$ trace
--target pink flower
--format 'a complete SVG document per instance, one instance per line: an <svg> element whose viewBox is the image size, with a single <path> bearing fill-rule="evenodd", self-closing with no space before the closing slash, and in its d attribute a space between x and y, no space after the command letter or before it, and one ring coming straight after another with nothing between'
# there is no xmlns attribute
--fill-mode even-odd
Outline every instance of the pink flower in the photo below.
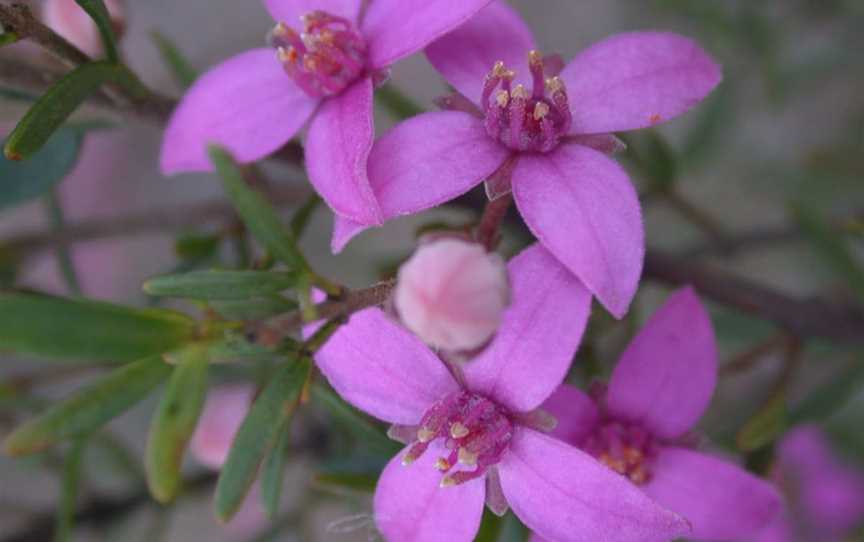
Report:
<svg viewBox="0 0 864 542"><path fill-rule="evenodd" d="M621 145L610 133L652 126L681 114L704 98L721 80L720 68L694 42L674 34L647 32L620 34L604 40L576 56L558 75L554 61L540 57L530 30L513 10L500 1L489 5L466 24L431 45L426 51L431 62L460 94L443 102L448 111L423 114L403 122L377 141L368 159L369 180L384 220L434 207L464 193L487 178L487 193L493 196L508 192L511 180L516 203L530 230L551 253L587 285L610 312L619 317L625 314L640 278L644 249L644 238L639 200L623 168L603 154ZM351 219L344 214L338 217L333 245L337 251L372 222Z"/></svg>
<svg viewBox="0 0 864 542"><path fill-rule="evenodd" d="M93 57L99 57L103 52L103 46L99 32L90 16L73 0L46 0L42 5L42 18L46 25L78 47L87 54ZM108 10L118 34L122 32L125 19L125 9L123 3L119 0L104 0L105 5Z"/></svg>
<svg viewBox="0 0 864 542"><path fill-rule="evenodd" d="M864 522L864 473L850 469L835 457L825 436L817 427L808 425L799 427L787 434L778 447L775 475L780 486L787 493L787 507L756 537L757 542L793 542L797 540L818 540L822 542L840 542L852 534L852 530Z"/></svg>
<svg viewBox="0 0 864 542"><path fill-rule="evenodd" d="M482 245L458 238L444 237L423 243L411 258L401 266L394 294L394 306L402 322L425 342L434 348L450 351L467 351L481 347L493 336L499 325L503 313L509 303L509 285L505 261L497 254L487 252Z"/></svg>
<svg viewBox="0 0 864 542"><path fill-rule="evenodd" d="M475 360L454 373L415 336L391 321L376 307L358 313L330 339L317 355L317 365L336 390L356 407L395 425L390 433L411 444L389 462L380 477L374 499L376 525L390 542L472 541L478 529L484 502L500 514L510 505L524 523L554 540L625 542L664 541L687 532L687 522L659 506L633 486L583 452L534 429L547 418L535 410L561 382L568 369L586 323L590 307L590 293L540 245L534 245L509 262L513 300L493 341Z"/></svg>
<svg viewBox="0 0 864 542"><path fill-rule="evenodd" d="M560 420L553 435L586 451L661 505L686 518L693 525L690 538L700 540L737 540L755 535L779 511L779 497L771 484L720 458L690 449L684 437L699 419L709 403L717 379L717 356L714 335L709 317L692 289L686 288L675 293L651 319L623 353L605 393L596 401L575 388L563 384L543 406Z"/></svg>
<svg viewBox="0 0 864 542"><path fill-rule="evenodd" d="M337 215L366 224L381 224L381 212L367 179L366 164L373 140L373 88L394 62L415 52L466 21L491 0L372 0L362 13L363 0L265 0L265 5L278 23L269 36L274 49L261 48L237 55L203 75L190 89L174 113L166 131L161 152L161 168L164 173L211 169L205 147L213 142L225 146L243 163L266 157L287 143L315 112L305 140L306 166L310 181Z"/></svg>

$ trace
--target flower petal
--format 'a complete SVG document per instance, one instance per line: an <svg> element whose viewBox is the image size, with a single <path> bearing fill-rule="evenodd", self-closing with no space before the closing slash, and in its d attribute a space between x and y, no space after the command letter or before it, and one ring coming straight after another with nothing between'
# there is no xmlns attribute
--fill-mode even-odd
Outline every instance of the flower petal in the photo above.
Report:
<svg viewBox="0 0 864 542"><path fill-rule="evenodd" d="M247 414L254 397L255 390L254 386L246 384L221 385L209 391L205 405L190 443L191 452L199 462L213 469L220 469L225 461L236 433Z"/></svg>
<svg viewBox="0 0 864 542"><path fill-rule="evenodd" d="M612 314L619 318L625 314L636 291L642 268L644 253L644 234L639 201L626 173L618 164L599 152L579 145L563 145L546 155L526 154L521 156L513 175L513 190L517 205L530 230L556 258L574 273Z"/></svg>
<svg viewBox="0 0 864 542"><path fill-rule="evenodd" d="M361 24L369 45L369 63L373 69L386 68L398 60L422 49L430 43L466 22L480 10L488 4L491 0L374 0L370 5Z"/></svg>
<svg viewBox="0 0 864 542"><path fill-rule="evenodd" d="M346 18L356 25L363 0L265 0L265 5L274 20L285 23L295 28L301 28L300 19L303 15L313 11L320 10L328 13Z"/></svg>
<svg viewBox="0 0 864 542"><path fill-rule="evenodd" d="M349 242L357 235L369 228L369 226L345 218L337 214L334 217L333 233L331 239L331 251L335 254L340 253Z"/></svg>
<svg viewBox="0 0 864 542"><path fill-rule="evenodd" d="M462 368L468 388L483 393L516 412L526 412L537 407L552 394L564 378L581 339L590 311L590 295L581 283L561 265L540 244L535 244L511 260L508 265L511 283L511 305L505 313L495 338L480 355Z"/></svg>
<svg viewBox="0 0 864 542"><path fill-rule="evenodd" d="M611 377L606 398L606 407L616 416L643 424L657 436L670 439L680 436L692 427L702 415L710 400L716 384L717 372L717 350L714 333L710 318L693 289L689 287L677 290L649 320L623 353Z"/></svg>
<svg viewBox="0 0 864 542"><path fill-rule="evenodd" d="M456 486L444 488L439 487L442 473L433 466L438 457L446 457L449 453L439 441L432 443L424 455L408 466L401 465L404 451L393 458L384 469L377 485L374 498L375 521L384 538L389 541L436 542L443 540L450 542L471 542L478 531L483 510L485 489L484 479L480 478Z"/></svg>
<svg viewBox="0 0 864 542"><path fill-rule="evenodd" d="M407 425L417 424L427 408L447 394L459 390L442 361L412 334L388 318L381 309L371 308L354 314L348 323L340 328L316 355L316 364L343 398L357 407L387 422Z"/></svg>
<svg viewBox="0 0 864 542"><path fill-rule="evenodd" d="M527 59L528 52L536 47L532 32L517 11L500 0L496 0L483 9L466 23L431 44L425 51L430 62L453 87L476 104L480 103L485 78L496 62L503 61L507 68L516 71L518 77L524 81L530 81Z"/></svg>
<svg viewBox="0 0 864 542"><path fill-rule="evenodd" d="M661 450L651 466L652 480L643 487L644 491L663 505L686 518L693 527L692 537L696 539L713 540L732 540L751 539L780 511L781 501L774 487L763 479L757 478L740 467L712 456L681 448L668 447Z"/></svg>
<svg viewBox="0 0 864 542"><path fill-rule="evenodd" d="M599 413L594 401L588 395L572 385L562 384L556 390L540 407L556 418L558 423L551 435L574 446L580 446L584 438L590 434L598 421Z"/></svg>
<svg viewBox="0 0 864 542"><path fill-rule="evenodd" d="M164 175L185 171L211 171L212 167L207 155L207 145L218 144L227 148L239 162L249 162L265 157L285 144L303 125L319 102L303 93L284 72L270 49L257 49L234 56L200 77L185 95L175 110L165 132L161 150L160 165Z"/></svg>
<svg viewBox="0 0 864 542"><path fill-rule="evenodd" d="M306 166L310 182L334 212L356 222L367 224L381 224L381 214L367 176L367 162L374 138L373 113L373 86L371 78L365 78L351 86L337 96L324 100L322 106L311 122L305 141Z"/></svg>
<svg viewBox="0 0 864 542"><path fill-rule="evenodd" d="M369 157L368 174L385 219L414 213L434 207L466 192L496 171L509 154L508 150L489 138L481 121L466 113L447 111L421 114L399 124L376 142Z"/></svg>
<svg viewBox="0 0 864 542"><path fill-rule="evenodd" d="M514 434L510 450L499 465L502 487L511 508L521 520L541 537L558 542L665 542L688 533L689 527L685 519L661 507L634 485L587 454L556 439L526 428L518 428Z"/></svg>
<svg viewBox="0 0 864 542"><path fill-rule="evenodd" d="M578 55L565 67L560 76L565 83L573 115L572 133L604 133L642 128L667 121L696 105L718 85L722 77L721 70L714 60L692 40L675 34L655 32L633 32L614 35L593 45Z"/></svg>

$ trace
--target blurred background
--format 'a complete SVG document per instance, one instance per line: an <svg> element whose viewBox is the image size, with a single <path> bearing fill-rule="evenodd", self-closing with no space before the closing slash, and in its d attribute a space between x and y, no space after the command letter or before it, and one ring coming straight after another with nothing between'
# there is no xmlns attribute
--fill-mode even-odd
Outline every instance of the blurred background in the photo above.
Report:
<svg viewBox="0 0 864 542"><path fill-rule="evenodd" d="M587 45L616 32L640 29L670 30L695 38L724 65L724 83L703 105L666 126L628 138L629 150L621 156L643 196L648 243L799 298L817 297L833 303L864 303L864 62L864 3L859 0L720 0L513 0L547 53L558 52L568 59ZM328 541L373 539L370 494L358 484L310 482L314 475L349 467L363 474L377 471L390 453L386 445L360 439L331 410L313 407L299 416L284 497L285 514L273 527L260 518L226 528L216 522L211 510L212 477L206 467L189 458L188 473L197 481L174 508L165 509L148 500L142 486L141 459L153 398L111 424L98 445L89 447L83 469L81 502L90 507L76 540L279 540ZM169 217L156 227L129 228L129 235L105 236L72 245L84 295L140 305L153 304L139 289L143 280L159 273L234 264L232 244L206 244L219 229L221 185L212 174L163 178L157 170L160 128L85 108L78 120L106 120L111 126L87 136L80 162L56 193L68 227L89 221L133 223L142 217ZM862 348L813 338L792 349L774 324L718 304L710 304L724 359L720 386L702 427L719 449L748 449L746 428L775 422L778 400L794 407L820 391L827 399L813 416L827 432L839 456L864 470L864 381ZM273 22L257 0L150 0L127 3L123 52L130 66L153 88L176 97L181 93L151 36L155 30L174 42L195 68L202 71L243 50L262 45ZM326 207L319 207L302 242L315 267L350 286L370 285L412 251L418 227L437 222L467 223L476 216L460 207L430 212L361 235L339 256L329 254L331 217ZM59 498L60 449L18 460L0 456L0 541L38 539L39 524L50 523ZM34 244L58 226L45 200L0 209L0 283L66 294L55 252L46 244L27 251L27 258L4 258L4 246ZM50 398L62 395L99 373L99 369L20 359L0 352L0 436ZM573 379L580 380L607 374L627 340L670 290L645 280L629 317L618 324L600 313L594 318ZM421 54L396 65L390 83L426 108L447 89ZM267 173L279 189L305 191L302 171L268 164ZM0 131L9 131L26 109L26 103L0 95ZM0 55L32 55L34 63L49 61L23 43L0 49ZM214 379L224 381L250 378L244 371L225 366ZM509 517L499 540L519 540L523 533ZM395 121L383 107L377 114L379 135ZM507 238L509 252L525 241L517 228ZM744 453L749 463L758 465L759 453ZM187 217L201 215L200 225Z"/></svg>

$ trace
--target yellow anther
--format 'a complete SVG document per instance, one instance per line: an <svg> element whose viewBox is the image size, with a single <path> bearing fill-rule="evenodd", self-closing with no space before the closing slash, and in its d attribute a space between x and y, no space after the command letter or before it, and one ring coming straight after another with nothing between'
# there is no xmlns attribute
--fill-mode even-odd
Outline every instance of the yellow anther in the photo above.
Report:
<svg viewBox="0 0 864 542"><path fill-rule="evenodd" d="M508 105L510 97L508 92L505 90L500 90L496 93L495 100L499 107L504 108Z"/></svg>
<svg viewBox="0 0 864 542"><path fill-rule="evenodd" d="M530 95L523 85L519 84L511 91L511 97L514 99L528 99Z"/></svg>
<svg viewBox="0 0 864 542"><path fill-rule="evenodd" d="M492 74L497 77L503 77L506 73L508 71L503 61L498 61L493 65Z"/></svg>
<svg viewBox="0 0 864 542"><path fill-rule="evenodd" d="M425 427L421 427L417 432L417 438L421 443L425 443L430 441L435 437L435 432Z"/></svg>
<svg viewBox="0 0 864 542"><path fill-rule="evenodd" d="M533 118L538 121L546 117L550 110L549 105L544 102L537 102L534 109L533 114Z"/></svg>
<svg viewBox="0 0 864 542"><path fill-rule="evenodd" d="M441 480L440 483L440 487L443 488L451 487L456 485L456 481L449 475L445 475Z"/></svg>
<svg viewBox="0 0 864 542"><path fill-rule="evenodd" d="M444 457L440 457L435 461L434 467L440 471L445 472L449 470L452 466Z"/></svg>
<svg viewBox="0 0 864 542"><path fill-rule="evenodd" d="M556 93L565 91L565 87L563 81L557 76L545 80L546 88L548 93L553 95Z"/></svg>
<svg viewBox="0 0 864 542"><path fill-rule="evenodd" d="M289 28L284 23L280 22L272 29L272 36L285 36L289 34Z"/></svg>
<svg viewBox="0 0 864 542"><path fill-rule="evenodd" d="M466 426L460 422L454 422L450 427L450 433L451 437L455 439L459 439L464 437L468 435L470 431L467 426Z"/></svg>
<svg viewBox="0 0 864 542"><path fill-rule="evenodd" d="M458 449L458 463L468 466L473 466L477 464L478 454L470 451L463 447Z"/></svg>
<svg viewBox="0 0 864 542"><path fill-rule="evenodd" d="M416 458L411 455L411 454L407 454L403 456L402 460L402 464L403 466L407 466L413 463L416 459Z"/></svg>
<svg viewBox="0 0 864 542"><path fill-rule="evenodd" d="M529 65L538 65L538 64L542 66L542 62L543 60L542 55L539 51L535 50L531 50L528 54L528 59Z"/></svg>
<svg viewBox="0 0 864 542"><path fill-rule="evenodd" d="M628 465L633 466L641 464L643 457L643 453L638 449L630 447L626 447L623 451L623 456Z"/></svg>

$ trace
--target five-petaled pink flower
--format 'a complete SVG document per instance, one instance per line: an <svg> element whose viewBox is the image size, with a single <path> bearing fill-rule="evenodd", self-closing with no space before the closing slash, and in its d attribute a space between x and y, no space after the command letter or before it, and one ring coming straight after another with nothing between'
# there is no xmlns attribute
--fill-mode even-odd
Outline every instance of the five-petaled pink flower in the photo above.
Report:
<svg viewBox="0 0 864 542"><path fill-rule="evenodd" d="M256 49L237 55L203 75L185 95L166 129L161 154L161 169L165 174L211 169L206 150L208 144L221 144L239 160L246 163L265 157L286 144L314 113L305 142L306 167L311 183L338 216L366 224L380 224L383 217L367 180L366 163L373 141L373 89L394 62L413 53L465 22L491 0L268 0L264 3L278 24L270 34L271 48Z"/></svg>
<svg viewBox="0 0 864 542"><path fill-rule="evenodd" d="M369 157L368 172L372 190L385 220L433 207L464 193L487 178L487 193L494 198L512 189L517 205L530 230L551 253L586 284L610 312L619 317L626 312L640 277L644 248L644 235L638 198L624 170L605 155L621 144L610 133L646 127L671 119L699 102L720 82L721 74L716 63L692 41L674 34L642 32L615 35L585 50L556 74L561 63L540 57L531 33L519 16L502 2L492 3L466 24L426 48L430 61L460 94L443 101L448 111L422 114L403 122L377 141ZM344 213L337 221L333 245L338 250L371 222L346 220Z"/></svg>
<svg viewBox="0 0 864 542"><path fill-rule="evenodd" d="M786 508L755 538L756 542L794 542L800 540L817 540L821 542L838 542L851 539L854 528L864 525L864 473L852 469L842 463L833 453L826 437L816 426L806 425L795 429L786 435L778 447L773 476L788 498Z"/></svg>
<svg viewBox="0 0 864 542"><path fill-rule="evenodd" d="M781 499L771 484L720 458L691 449L687 433L699 419L709 403L717 379L717 353L712 325L704 308L690 287L675 293L651 319L624 352L606 389L598 392L596 401L572 386L562 385L542 407L560 420L553 435L586 451L661 505L686 518L692 525L691 540L740 540L753 537L779 510Z"/></svg>
<svg viewBox="0 0 864 542"><path fill-rule="evenodd" d="M414 335L392 321L377 307L359 312L328 341L316 357L318 366L336 390L350 403L394 425L390 434L409 444L406 449L391 460L380 477L374 499L375 522L385 538L392 542L472 541L479 527L484 501L494 512L503 513L509 505L525 524L555 541L662 542L687 533L687 521L657 504L644 493L582 451L537 430L549 419L536 409L561 383L570 365L588 318L591 296L584 287L541 246L535 244L509 262L513 300L492 343L475 359L452 374L441 360Z"/></svg>

